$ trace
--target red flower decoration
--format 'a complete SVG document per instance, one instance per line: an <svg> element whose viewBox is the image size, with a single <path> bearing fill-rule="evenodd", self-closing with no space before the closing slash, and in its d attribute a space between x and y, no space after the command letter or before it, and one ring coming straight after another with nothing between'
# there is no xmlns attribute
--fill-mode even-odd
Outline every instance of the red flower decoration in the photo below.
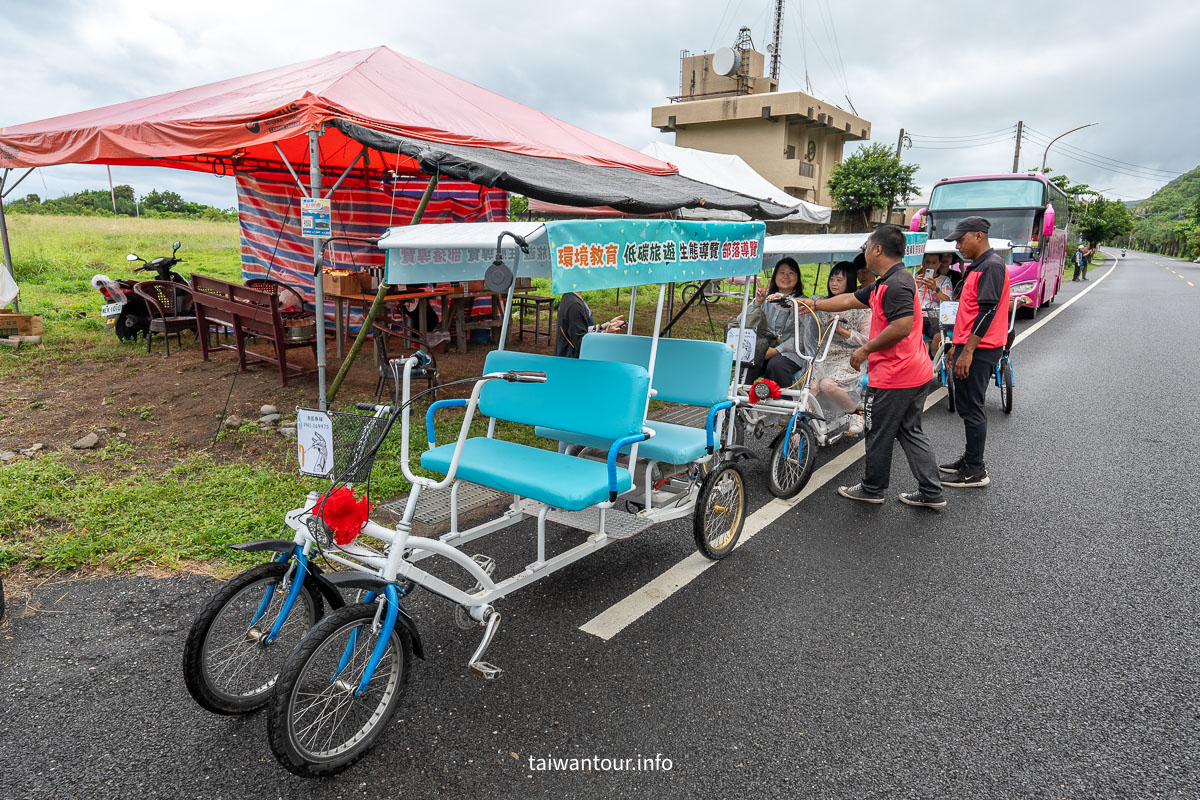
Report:
<svg viewBox="0 0 1200 800"><path fill-rule="evenodd" d="M768 379L761 378L752 384L749 394L749 402L753 404L769 398L774 399L780 398L781 394L781 390L778 384Z"/></svg>
<svg viewBox="0 0 1200 800"><path fill-rule="evenodd" d="M365 496L359 500L348 487L340 487L331 493L327 493L319 498L316 506L317 514L333 530L335 543L339 545L347 545L355 539L367 521L372 505Z"/></svg>

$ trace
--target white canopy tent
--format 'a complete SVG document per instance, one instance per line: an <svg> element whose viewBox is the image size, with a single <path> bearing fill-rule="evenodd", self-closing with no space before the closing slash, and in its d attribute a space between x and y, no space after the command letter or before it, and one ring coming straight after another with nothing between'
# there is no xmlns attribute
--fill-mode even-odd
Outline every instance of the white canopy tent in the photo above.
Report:
<svg viewBox="0 0 1200 800"><path fill-rule="evenodd" d="M755 198L767 199L776 204L794 208L794 213L783 220L821 224L829 224L831 217L832 209L790 196L758 173L739 156L680 147L654 141L642 148L641 152L654 158L675 165L682 176ZM725 211L697 208L687 208L680 211L681 218L690 219L714 219L747 220L749 216L737 211Z"/></svg>

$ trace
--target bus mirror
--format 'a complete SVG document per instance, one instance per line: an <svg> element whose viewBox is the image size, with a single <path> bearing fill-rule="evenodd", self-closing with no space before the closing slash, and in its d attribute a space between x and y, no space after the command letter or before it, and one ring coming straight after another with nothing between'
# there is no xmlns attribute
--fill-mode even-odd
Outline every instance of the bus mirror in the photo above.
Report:
<svg viewBox="0 0 1200 800"><path fill-rule="evenodd" d="M1048 205L1045 210L1043 222L1042 239L1048 239L1053 235L1055 228L1055 212L1053 206Z"/></svg>

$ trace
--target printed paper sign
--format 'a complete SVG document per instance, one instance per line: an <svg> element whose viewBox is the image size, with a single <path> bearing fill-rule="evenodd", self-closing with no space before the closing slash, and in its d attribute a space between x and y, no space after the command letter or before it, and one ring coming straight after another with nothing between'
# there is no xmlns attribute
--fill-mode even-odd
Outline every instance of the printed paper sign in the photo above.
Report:
<svg viewBox="0 0 1200 800"><path fill-rule="evenodd" d="M726 341L728 346L736 351L739 335L743 335L741 356L739 361L743 363L753 363L756 348L757 336L757 332L751 329L746 329L743 333L739 334L739 330L736 328L727 332Z"/></svg>
<svg viewBox="0 0 1200 800"><path fill-rule="evenodd" d="M940 304L939 311L939 320L942 325L947 326L954 326L958 309L959 303L955 301L945 301Z"/></svg>
<svg viewBox="0 0 1200 800"><path fill-rule="evenodd" d="M299 468L301 474L318 477L329 478L333 470L333 434L332 421L326 413L317 410L305 409L297 409L297 437Z"/></svg>
<svg viewBox="0 0 1200 800"><path fill-rule="evenodd" d="M327 238L332 235L331 226L331 201L327 198L301 198L301 218L302 236L306 238Z"/></svg>

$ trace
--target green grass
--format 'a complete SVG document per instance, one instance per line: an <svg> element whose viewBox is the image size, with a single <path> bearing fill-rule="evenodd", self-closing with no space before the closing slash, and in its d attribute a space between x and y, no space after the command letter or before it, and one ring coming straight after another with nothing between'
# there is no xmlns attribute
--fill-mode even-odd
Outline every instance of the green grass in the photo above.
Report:
<svg viewBox="0 0 1200 800"><path fill-rule="evenodd" d="M330 482L301 476L296 471L293 439L276 457L265 457L258 463L219 463L207 454L193 455L162 471L146 469L132 446L120 440L100 450L81 455L54 453L18 461L0 470L0 506L6 510L0 521L0 568L21 564L62 570L91 565L130 571L148 565L175 569L187 561L207 561L226 567L262 559L227 549L228 545L250 539L292 535L281 526L284 513L302 505L308 490L326 491ZM390 499L410 489L399 466L400 427L397 422L383 446L372 471L370 494L375 502ZM535 437L530 427L502 422L496 426L500 437L548 449L557 443ZM461 410L449 409L439 413L436 426L438 444L450 443L458 434L463 417ZM425 445L424 408L414 409L410 447L415 463ZM265 436L252 424L222 434L222 438ZM483 434L487 420L476 416L471 433Z"/></svg>
<svg viewBox="0 0 1200 800"><path fill-rule="evenodd" d="M43 316L45 349L27 348L0 360L0 377L28 369L30 362L108 360L128 354L112 333L105 331L98 311L104 300L89 282L94 274L105 273L111 278L134 277L133 266L124 260L131 251L147 259L170 254L173 241L183 242L179 254L186 261L176 269L186 275L194 271L225 279L241 281L240 247L237 223L166 219L139 219L13 214L7 220L22 312Z"/></svg>
<svg viewBox="0 0 1200 800"><path fill-rule="evenodd" d="M206 561L223 570L256 558L228 550L229 543L281 534L283 513L302 504L307 491L327 489L329 484L297 474L294 440L281 440L247 463L204 453L178 458L178 450L116 440L96 451L38 454L0 469L0 567L44 565L59 570L91 565L132 571L148 565L177 569L186 562ZM0 354L0 382L42 372L52 381L56 365L82 361L100 363L128 358L130 350L103 328L99 315L101 298L89 283L93 274L103 272L114 278L133 275L124 255L132 251L146 258L169 254L172 240L182 240L183 274L194 271L240 281L240 254L237 223L178 220L11 215L9 227L23 310L44 316L44 347ZM372 473L371 494L376 501L389 499L409 490L399 466L400 430L398 424L383 446ZM723 325L740 310L740 298L723 299L710 307L713 331L703 310L695 307L674 329L677 336L723 339ZM584 293L599 322L628 311L629 289ZM556 443L534 437L531 427L499 422L501 438L551 449ZM651 332L657 286L640 289L636 332ZM457 437L462 411L449 408L438 415L437 442L446 443ZM219 435L226 445L266 436L252 423ZM412 434L414 455L424 449L424 408L414 408ZM151 406L122 404L119 415L130 420L155 421ZM804 286L811 288L816 265L803 265ZM536 282L535 292L549 295L549 280ZM487 420L477 418L471 433L483 433ZM169 443L171 430L160 433ZM217 450L228 458L230 447Z"/></svg>

